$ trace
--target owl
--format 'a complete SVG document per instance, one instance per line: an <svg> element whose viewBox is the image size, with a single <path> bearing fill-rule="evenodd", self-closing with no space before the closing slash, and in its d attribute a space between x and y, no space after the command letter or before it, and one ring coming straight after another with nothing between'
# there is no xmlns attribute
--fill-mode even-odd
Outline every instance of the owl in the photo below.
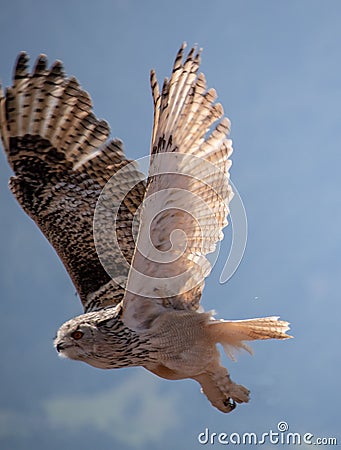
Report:
<svg viewBox="0 0 341 450"><path fill-rule="evenodd" d="M225 413L232 411L238 403L248 402L250 390L232 381L226 368L221 365L217 344L221 344L227 355L233 359L235 350L244 349L251 352L248 341L260 339L287 339L288 322L269 317L244 320L219 320L210 312L205 312L200 304L205 279L212 269L207 254L212 253L223 236L233 192L229 180L232 144L228 137L230 126L214 89L207 89L204 75L199 73L200 51L193 47L186 56L184 43L177 54L170 79L166 79L160 92L155 72L151 70L151 85L154 108L154 118L148 176L143 175L136 162L126 159L121 140L109 138L109 125L94 115L90 97L80 86L75 77L66 77L61 61L56 61L49 69L45 55L40 55L30 73L27 53L20 53L15 67L13 85L0 95L0 129L3 146L14 175L9 180L10 189L23 209L35 222L59 255L77 290L85 312L60 326L54 341L55 349L61 356L85 362L95 367L105 369L140 366L165 379L176 380L190 378L196 380L213 406Z"/></svg>

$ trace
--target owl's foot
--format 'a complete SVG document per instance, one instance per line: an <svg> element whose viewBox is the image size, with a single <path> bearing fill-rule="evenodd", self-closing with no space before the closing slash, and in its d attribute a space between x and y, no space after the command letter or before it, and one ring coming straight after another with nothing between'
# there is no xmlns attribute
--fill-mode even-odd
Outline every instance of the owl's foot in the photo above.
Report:
<svg viewBox="0 0 341 450"><path fill-rule="evenodd" d="M243 386L235 383L231 380L227 371L224 367L218 366L214 372L209 371L194 378L201 384L203 393L204 393L212 404L221 411L225 413L233 411L236 407L236 403L249 402L249 390Z"/></svg>
<svg viewBox="0 0 341 450"><path fill-rule="evenodd" d="M238 403L248 402L249 400L249 396L250 392L248 389L241 385L239 385L235 383L231 380L229 376L228 375L229 381L228 392L233 400Z"/></svg>

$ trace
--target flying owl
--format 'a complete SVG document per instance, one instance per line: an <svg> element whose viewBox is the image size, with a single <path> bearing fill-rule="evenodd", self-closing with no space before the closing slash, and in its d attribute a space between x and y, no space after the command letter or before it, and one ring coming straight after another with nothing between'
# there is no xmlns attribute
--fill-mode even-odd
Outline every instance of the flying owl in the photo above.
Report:
<svg viewBox="0 0 341 450"><path fill-rule="evenodd" d="M217 343L221 344L227 355L233 358L235 350L243 349L252 352L245 342L260 339L286 339L289 323L272 317L233 321L215 319L213 312L205 312L200 304L205 279L210 273L211 265L207 256L222 238L233 193L229 181L232 145L228 137L231 122L223 116L223 108L216 100L215 89L207 89L204 75L199 73L200 51L193 47L185 57L183 44L176 57L170 79L165 79L161 92L155 74L151 70L151 84L154 107L154 120L151 143L150 165L147 180L140 171L136 162L126 159L121 140L109 138L109 125L94 115L90 98L74 77L67 78L59 60L48 69L46 55L39 55L31 74L28 68L28 55L20 52L15 67L13 85L0 95L0 127L3 146L9 163L15 174L9 181L10 189L26 213L33 219L59 255L76 288L85 312L63 324L57 332L54 345L59 355L105 369L140 366L163 378L174 380L191 378L197 381L213 406L226 413L232 411L238 403L249 402L249 390L233 382L226 368L221 365Z"/></svg>

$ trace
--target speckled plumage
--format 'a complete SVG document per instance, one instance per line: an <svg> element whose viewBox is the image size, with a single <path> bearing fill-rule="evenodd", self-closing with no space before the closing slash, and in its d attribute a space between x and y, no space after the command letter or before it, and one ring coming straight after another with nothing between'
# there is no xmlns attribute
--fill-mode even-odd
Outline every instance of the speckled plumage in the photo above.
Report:
<svg viewBox="0 0 341 450"><path fill-rule="evenodd" d="M206 257L223 237L222 228L226 226L230 200L233 195L229 181L231 142L227 137L230 126L212 88L207 90L204 74L198 74L201 53L193 48L183 62L184 45L177 54L170 80L166 79L160 94L155 74L151 71L151 82L154 104L154 123L151 148L151 161L147 183L135 164L125 158L121 140L108 140L109 128L106 122L98 120L93 113L90 97L73 77L67 79L59 60L48 69L45 55L40 55L31 74L28 70L28 57L24 52L18 56L13 84L0 99L0 132L8 161L15 174L10 181L10 188L24 210L37 224L60 256L78 292L85 312L61 326L54 344L59 354L105 369L132 366L142 366L163 378L174 379L192 378L199 382L212 404L223 412L229 412L239 403L248 401L249 393L247 389L232 382L226 369L220 365L220 358L216 344L221 343L229 356L233 358L233 350L241 348L250 351L244 341L259 339L287 339L288 323L272 317L242 321L219 321L199 308L205 278L210 272L211 266ZM111 198L121 198L115 223L110 219ZM119 249L107 244L114 225ZM125 185L134 186L125 194ZM93 234L93 219L98 224Z"/></svg>

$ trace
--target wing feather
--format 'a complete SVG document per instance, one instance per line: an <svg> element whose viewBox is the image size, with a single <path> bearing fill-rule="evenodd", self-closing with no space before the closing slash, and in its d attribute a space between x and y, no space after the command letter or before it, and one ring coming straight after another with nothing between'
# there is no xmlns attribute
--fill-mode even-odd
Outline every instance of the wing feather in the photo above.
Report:
<svg viewBox="0 0 341 450"><path fill-rule="evenodd" d="M46 55L40 55L31 74L28 68L28 56L22 52L18 57L12 85L0 99L0 127L2 140L9 163L16 175L10 179L10 188L23 208L37 224L58 253L74 283L86 311L97 309L120 302L123 297L128 271L126 266L118 266L116 282L105 271L97 254L93 234L93 219L97 201L104 186L123 166L127 166L129 177L140 180L145 179L135 164L130 164L124 155L122 142L116 139L108 141L109 127L105 121L98 120L93 113L91 99L74 77L66 79L61 61L57 61L48 70ZM145 187L142 181L123 200L118 212L117 228L121 241L121 249L129 265L134 251L133 224L134 216L144 196ZM110 256L114 266L118 253L114 248ZM110 229L112 224L105 221L105 216L101 225ZM110 185L115 191L115 182Z"/></svg>
<svg viewBox="0 0 341 450"><path fill-rule="evenodd" d="M205 255L214 251L218 242L223 238L222 228L226 226L230 200L233 195L229 180L230 156L232 152L232 141L226 138L230 130L230 121L223 117L223 108L219 103L215 103L217 96L215 89L207 89L204 74L197 74L200 60L200 52L193 48L183 63L184 51L183 45L177 55L170 80L166 79L160 96L155 89L157 85L155 74L151 78L155 109L150 168L148 176L146 195L141 209L139 234L128 279L127 290L123 301L125 322L132 327L144 326L153 313L157 315L158 308L170 307L176 309L198 309L205 278L210 273L211 264Z"/></svg>

